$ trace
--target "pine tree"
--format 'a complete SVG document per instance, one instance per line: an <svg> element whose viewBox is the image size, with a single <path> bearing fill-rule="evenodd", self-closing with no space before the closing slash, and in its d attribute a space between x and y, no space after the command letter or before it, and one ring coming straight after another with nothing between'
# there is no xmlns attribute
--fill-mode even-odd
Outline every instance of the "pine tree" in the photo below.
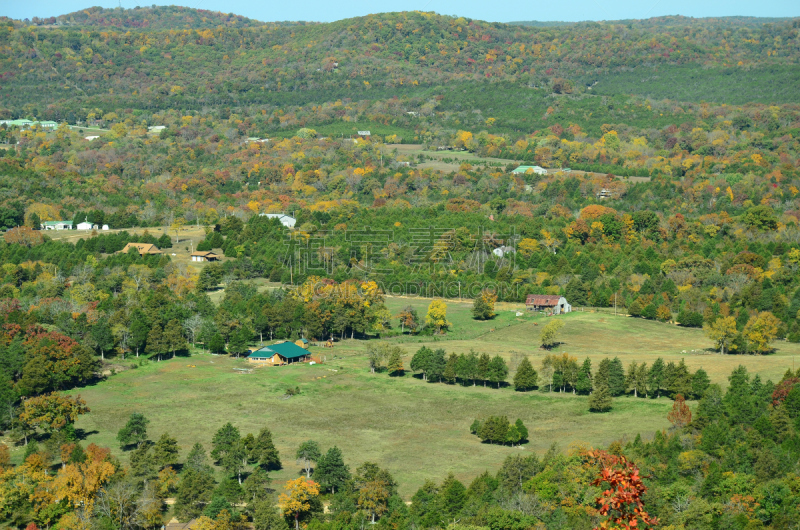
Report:
<svg viewBox="0 0 800 530"><path fill-rule="evenodd" d="M626 390L625 372L621 360L617 357L611 360L609 371L608 386L612 396L616 397L624 394Z"/></svg>
<svg viewBox="0 0 800 530"><path fill-rule="evenodd" d="M216 332L211 338L209 342L209 350L213 353L225 353L225 344L224 339L220 333Z"/></svg>
<svg viewBox="0 0 800 530"><path fill-rule="evenodd" d="M499 388L501 382L505 382L508 375L508 368L503 358L497 355L489 362L488 379L492 382L497 384L497 388Z"/></svg>
<svg viewBox="0 0 800 530"><path fill-rule="evenodd" d="M584 361L578 373L575 388L576 391L581 394L590 394L593 388L593 381L591 369L591 360L587 357Z"/></svg>
<svg viewBox="0 0 800 530"><path fill-rule="evenodd" d="M444 349L439 348L439 349L433 351L431 357L431 361L429 365L429 370L428 379L441 382L446 364L446 353Z"/></svg>
<svg viewBox="0 0 800 530"><path fill-rule="evenodd" d="M249 453L248 458L252 461L256 462L266 470L277 470L282 468L278 451L273 442L271 432L266 426L260 430L258 435L255 439L252 447L248 448Z"/></svg>
<svg viewBox="0 0 800 530"><path fill-rule="evenodd" d="M638 366L635 377L635 381L634 386L638 395L648 396L648 379L649 373L647 363L643 362Z"/></svg>
<svg viewBox="0 0 800 530"><path fill-rule="evenodd" d="M488 379L489 366L491 359L487 353L482 353L478 360L477 374L477 378L482 380L485 388L486 382Z"/></svg>
<svg viewBox="0 0 800 530"><path fill-rule="evenodd" d="M342 490L350 479L351 475L348 467L344 463L341 451L336 446L332 446L325 454L321 456L314 471L314 475L315 481L319 483L324 491L329 491L335 494L337 490Z"/></svg>
<svg viewBox="0 0 800 530"><path fill-rule="evenodd" d="M664 375L665 367L663 359L658 357L651 367L648 374L648 388L650 393L655 395L655 397L660 397L661 391L664 387Z"/></svg>
<svg viewBox="0 0 800 530"><path fill-rule="evenodd" d="M179 323L177 319L172 319L167 324L164 329L162 340L166 349L170 350L172 354L173 359L176 351L186 347L186 342L181 324Z"/></svg>
<svg viewBox="0 0 800 530"><path fill-rule="evenodd" d="M528 440L529 432L528 430L521 420L522 419L517 419L515 423L516 428L520 435L520 442L525 442Z"/></svg>
<svg viewBox="0 0 800 530"><path fill-rule="evenodd" d="M122 447L133 444L140 446L147 438L147 426L150 422L142 413L134 412L129 418L127 423L118 431L117 438Z"/></svg>
<svg viewBox="0 0 800 530"><path fill-rule="evenodd" d="M513 380L515 390L522 391L526 391L534 389L538 383L538 375L533 367L527 357L526 357L521 361Z"/></svg>
<svg viewBox="0 0 800 530"><path fill-rule="evenodd" d="M604 384L598 383L595 387L594 391L589 398L589 410L592 412L606 412L612 409L612 397L608 387Z"/></svg>
<svg viewBox="0 0 800 530"><path fill-rule="evenodd" d="M152 355L156 354L159 361L161 361L161 355L164 350L163 332L161 326L158 324L154 324L150 330L147 337L146 352Z"/></svg>
<svg viewBox="0 0 800 530"><path fill-rule="evenodd" d="M177 460L179 451L176 439L171 437L168 433L163 433L154 446L154 452L153 457L160 469L177 463Z"/></svg>
<svg viewBox="0 0 800 530"><path fill-rule="evenodd" d="M456 377L456 367L458 356L453 353L448 357L443 374L443 376L447 383L451 384L455 383Z"/></svg>
<svg viewBox="0 0 800 530"><path fill-rule="evenodd" d="M699 368L692 377L692 397L695 399L701 399L710 385L710 380L706 371L701 368Z"/></svg>

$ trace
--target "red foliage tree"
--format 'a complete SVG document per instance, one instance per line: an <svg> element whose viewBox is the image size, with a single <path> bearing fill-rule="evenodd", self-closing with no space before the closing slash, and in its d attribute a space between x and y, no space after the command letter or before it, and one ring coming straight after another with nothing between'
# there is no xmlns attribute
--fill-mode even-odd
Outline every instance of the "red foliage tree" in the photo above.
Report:
<svg viewBox="0 0 800 530"><path fill-rule="evenodd" d="M776 406L783 402L787 397L789 393L796 384L800 383L800 378L794 377L786 378L776 385L772 395L773 405Z"/></svg>

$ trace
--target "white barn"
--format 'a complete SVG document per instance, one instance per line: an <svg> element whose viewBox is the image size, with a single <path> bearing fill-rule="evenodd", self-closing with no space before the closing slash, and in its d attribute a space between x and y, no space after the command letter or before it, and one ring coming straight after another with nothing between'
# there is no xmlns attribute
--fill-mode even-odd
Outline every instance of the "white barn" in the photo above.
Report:
<svg viewBox="0 0 800 530"><path fill-rule="evenodd" d="M270 218L270 219L275 218L279 220L284 227L290 228L294 228L296 223L296 219L292 217L282 213L261 213L260 216Z"/></svg>

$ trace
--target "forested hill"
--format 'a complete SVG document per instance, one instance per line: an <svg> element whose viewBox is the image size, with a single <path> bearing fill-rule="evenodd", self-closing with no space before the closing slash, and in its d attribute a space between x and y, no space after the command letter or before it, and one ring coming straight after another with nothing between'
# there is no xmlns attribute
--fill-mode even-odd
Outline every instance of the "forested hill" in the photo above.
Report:
<svg viewBox="0 0 800 530"><path fill-rule="evenodd" d="M88 10L79 12L94 23L109 22L102 30L52 26L0 26L0 100L6 109L20 115L26 104L95 106L103 109L120 103L133 108L199 108L205 106L263 104L274 101L274 93L316 90L326 93L345 91L347 97L363 99L371 89L435 86L444 83L482 79L511 81L524 86L551 86L558 78L569 81L558 85L560 92L583 91L596 80L623 70L653 68L693 68L697 73L726 67L742 71L767 67L796 71L800 50L800 20L734 28L724 19L711 19L706 23L676 19L670 26L614 23L538 28L485 22L421 12L383 13L325 24L295 25L268 24L252 26L252 21L218 24L231 16L181 8L131 10ZM726 102L726 95L706 94L701 90L697 98ZM126 25L141 21L142 29L129 31ZM635 94L635 82L619 89ZM203 22L215 27L185 29ZM771 95L762 102L778 103Z"/></svg>
<svg viewBox="0 0 800 530"><path fill-rule="evenodd" d="M207 29L221 27L232 27L241 28L262 26L262 22L238 15L179 6L163 6L137 7L131 9L92 7L63 15L44 18L34 17L30 20L20 21L24 26L50 26L89 29L138 29L161 30L190 29Z"/></svg>

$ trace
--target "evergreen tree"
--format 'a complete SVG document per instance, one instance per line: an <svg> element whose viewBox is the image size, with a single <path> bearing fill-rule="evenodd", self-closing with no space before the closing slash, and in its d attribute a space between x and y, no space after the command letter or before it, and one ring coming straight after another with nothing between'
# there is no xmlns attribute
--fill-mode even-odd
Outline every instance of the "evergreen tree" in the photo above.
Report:
<svg viewBox="0 0 800 530"><path fill-rule="evenodd" d="M684 396L691 395L692 389L692 375L689 371L683 358L681 361L675 366L670 379L670 385L667 389L673 397L679 394Z"/></svg>
<svg viewBox="0 0 800 530"><path fill-rule="evenodd" d="M522 391L526 391L534 389L538 383L538 374L526 356L521 362L515 374L513 382L514 384L515 390Z"/></svg>
<svg viewBox="0 0 800 530"><path fill-rule="evenodd" d="M276 470L281 469L281 462L279 457L279 453L273 442L271 432L268 428L264 427L259 432L250 446L245 445L248 452L248 459L252 462L256 462L266 470Z"/></svg>
<svg viewBox="0 0 800 530"><path fill-rule="evenodd" d="M498 355L493 358L489 364L488 373L488 378L492 383L496 383L498 389L501 382L505 382L508 375L508 368L503 358Z"/></svg>
<svg viewBox="0 0 800 530"><path fill-rule="evenodd" d="M611 360L609 368L608 385L609 390L614 397L619 396L624 394L626 390L626 381L624 369L622 362L618 357Z"/></svg>
<svg viewBox="0 0 800 530"><path fill-rule="evenodd" d="M637 395L640 396L642 395L647 396L648 394L648 383L649 371L646 363L642 362L638 367L636 372L634 386Z"/></svg>
<svg viewBox="0 0 800 530"><path fill-rule="evenodd" d="M593 379L591 369L591 360L587 357L579 370L576 382L575 389L578 393L586 395L591 393L593 388Z"/></svg>
<svg viewBox="0 0 800 530"><path fill-rule="evenodd" d="M195 443L188 455L184 469L192 469L196 471L211 472L211 468L208 463L208 458L204 447L199 443Z"/></svg>
<svg viewBox="0 0 800 530"><path fill-rule="evenodd" d="M478 434L482 442L497 443L503 444L506 443L508 431L510 427L507 417L503 416L490 416L483 424Z"/></svg>
<svg viewBox="0 0 800 530"><path fill-rule="evenodd" d="M748 426L752 424L756 419L758 411L747 370L744 366L740 366L734 370L729 378L729 387L723 399L723 402L726 408L728 417L732 424Z"/></svg>
<svg viewBox="0 0 800 530"><path fill-rule="evenodd" d="M710 384L710 380L706 371L701 368L699 368L692 377L691 386L692 389L691 394L694 399L701 399Z"/></svg>
<svg viewBox="0 0 800 530"><path fill-rule="evenodd" d="M220 333L216 332L211 338L209 342L209 350L213 353L225 353L225 343L224 339Z"/></svg>
<svg viewBox="0 0 800 530"><path fill-rule="evenodd" d="M118 431L117 438L122 447L133 444L140 446L147 438L147 426L150 422L142 413L134 412L129 418L127 423Z"/></svg>
<svg viewBox="0 0 800 530"><path fill-rule="evenodd" d="M446 520L451 520L457 517L461 512L467 500L467 491L464 485L458 481L451 472L445 479L439 489L437 503L440 513L444 516Z"/></svg>
<svg viewBox="0 0 800 530"><path fill-rule="evenodd" d="M429 366L428 381L432 380L441 382L444 372L446 364L446 353L444 349L439 348L432 353Z"/></svg>
<svg viewBox="0 0 800 530"><path fill-rule="evenodd" d="M520 442L524 442L528 441L529 432L528 430L521 420L522 419L516 419L515 426L520 435Z"/></svg>
<svg viewBox="0 0 800 530"><path fill-rule="evenodd" d="M594 391L589 398L589 410L592 412L606 412L612 409L612 398L611 393L607 386L598 382L595 387Z"/></svg>
<svg viewBox="0 0 800 530"><path fill-rule="evenodd" d="M238 477L239 484L242 483L241 473L247 460L247 451L245 447L238 428L234 427L231 423L227 423L217 431L212 439L212 448L211 456L229 473Z"/></svg>
<svg viewBox="0 0 800 530"><path fill-rule="evenodd" d="M209 470L198 470L192 467L184 469L175 497L174 512L179 520L186 521L200 516L206 504L210 501L215 484L213 476Z"/></svg>
<svg viewBox="0 0 800 530"><path fill-rule="evenodd" d="M161 356L164 351L163 331L161 326L157 323L152 326L147 336L146 347L146 352L152 355L157 355L158 361L161 361Z"/></svg>
<svg viewBox="0 0 800 530"><path fill-rule="evenodd" d="M321 456L314 471L314 475L315 481L319 483L324 491L329 491L335 494L338 489L340 491L344 489L351 477L348 466L344 463L341 451L336 446L332 446L325 454Z"/></svg>
<svg viewBox="0 0 800 530"><path fill-rule="evenodd" d="M477 378L483 381L485 387L488 379L489 367L491 360L490 356L486 353L482 353L478 360L477 373Z"/></svg>
<svg viewBox="0 0 800 530"><path fill-rule="evenodd" d="M451 384L455 383L456 377L456 365L458 360L458 356L453 353L448 357L443 374L443 377L447 383Z"/></svg>
<svg viewBox="0 0 800 530"><path fill-rule="evenodd" d="M181 325L177 319L172 319L167 324L164 329L163 337L162 337L165 348L172 352L172 358L174 358L176 351L186 348L187 343L183 334L183 330Z"/></svg>
<svg viewBox="0 0 800 530"><path fill-rule="evenodd" d="M660 397L661 391L664 387L665 367L663 359L659 357L656 360L650 368L648 375L648 385L649 393L656 397Z"/></svg>
<svg viewBox="0 0 800 530"><path fill-rule="evenodd" d="M173 465L177 463L178 455L179 451L176 439L171 437L168 433L163 433L154 446L154 452L153 456L155 461L159 468L162 468Z"/></svg>
<svg viewBox="0 0 800 530"><path fill-rule="evenodd" d="M289 530L289 526L283 516L277 510L273 502L265 499L256 504L253 517L254 530Z"/></svg>

